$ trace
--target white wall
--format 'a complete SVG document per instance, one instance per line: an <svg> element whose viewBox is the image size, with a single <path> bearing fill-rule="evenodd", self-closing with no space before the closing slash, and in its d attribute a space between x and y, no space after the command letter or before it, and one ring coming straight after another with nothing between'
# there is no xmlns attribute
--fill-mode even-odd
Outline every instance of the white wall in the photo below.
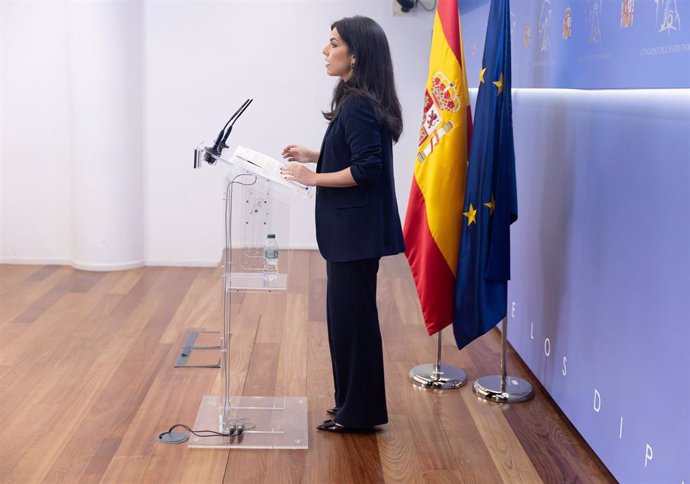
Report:
<svg viewBox="0 0 690 484"><path fill-rule="evenodd" d="M2 114L0 158L1 184L0 193L1 257L6 260L67 263L70 257L70 192L68 110L66 60L66 12L63 2L32 4L37 2L2 2L0 6L1 41L0 46L3 76L0 91Z"/></svg>
<svg viewBox="0 0 690 484"><path fill-rule="evenodd" d="M428 65L433 14L420 11L406 17L392 16L392 0L272 1L140 1L73 2L9 1L0 6L1 59L4 76L1 86L3 108L0 153L0 261L75 263L75 223L85 219L74 210L71 184L87 184L99 174L75 172L75 144L94 135L74 120L69 111L89 99L84 89L74 88L67 60L77 46L69 44L80 25L70 25L68 12L76 4L91 3L93 8L112 9L114 4L127 3L134 26L140 20L140 31L118 27L116 18L112 30L123 36L122 52L103 52L120 69L122 53L135 52L130 41L140 35L141 91L131 93L142 109L128 108L133 126L141 123L141 179L137 181L131 158L118 144L137 141L131 132L125 133L127 140L119 139L124 128L118 123L109 142L99 138L101 152L110 154L108 166L120 166L115 160L120 156L124 167L114 175L121 178L111 185L113 199L130 200L140 191L139 214L130 205L110 207L120 217L131 217L130 237L143 239L143 261L148 264L208 265L217 263L223 243L223 180L226 170L221 166L192 170L192 150L200 141L212 139L239 104L249 96L255 100L232 132L231 149L238 143L278 157L282 146L293 141L318 148L327 124L319 112L328 107L335 80L326 76L321 48L327 43L332 21L354 14L370 15L384 27L391 45L399 94L405 119L405 131L395 150L398 199L402 218L407 204ZM290 238L281 245L297 248L315 248L312 200L293 199ZM115 260L91 260L86 266L116 267ZM122 186L122 176L130 177L133 186ZM127 67L137 71L136 54ZM111 102L110 110L118 111L119 100ZM122 255L119 262L125 267L128 258ZM97 69L114 69L104 62Z"/></svg>
<svg viewBox="0 0 690 484"><path fill-rule="evenodd" d="M141 58L142 8L138 2L107 1L98 3L86 2L67 2L68 26L67 30L70 116L71 207L72 265L79 268L105 270L135 267L144 265L142 134L142 66Z"/></svg>
<svg viewBox="0 0 690 484"><path fill-rule="evenodd" d="M3 253L3 228L4 226L2 222L3 218L2 212L3 212L3 166L2 161L3 144L2 140L3 136L4 102L3 90L2 87L4 84L3 80L4 76L4 59L2 46L0 49L0 258ZM3 26L4 10L2 3L0 1L0 46L4 45L4 30Z"/></svg>
<svg viewBox="0 0 690 484"><path fill-rule="evenodd" d="M2 180L0 219L2 230L1 260L5 262L32 263L69 263L77 267L99 270L117 269L142 265L144 260L141 140L141 7L140 3L110 0L97 2L65 2L5 1L1 6L3 75L0 90L2 101L2 145L0 152Z"/></svg>

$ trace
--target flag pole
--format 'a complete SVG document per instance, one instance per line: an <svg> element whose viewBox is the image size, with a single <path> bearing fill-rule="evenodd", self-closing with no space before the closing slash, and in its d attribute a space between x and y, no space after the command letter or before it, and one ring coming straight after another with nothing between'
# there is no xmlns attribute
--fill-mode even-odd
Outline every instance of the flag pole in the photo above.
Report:
<svg viewBox="0 0 690 484"><path fill-rule="evenodd" d="M475 381L473 387L474 393L487 400L503 403L513 403L526 401L533 397L534 393L531 384L525 380L514 376L507 376L506 352L507 342L507 316L502 319L501 338L501 346L500 375L494 375L482 377Z"/></svg>
<svg viewBox="0 0 690 484"><path fill-rule="evenodd" d="M450 365L441 364L442 348L442 329L436 333L437 340L436 362L433 364L425 364L419 365L410 370L409 377L414 385L427 389L435 389L439 390L452 389L456 389L465 385L467 380L465 371Z"/></svg>

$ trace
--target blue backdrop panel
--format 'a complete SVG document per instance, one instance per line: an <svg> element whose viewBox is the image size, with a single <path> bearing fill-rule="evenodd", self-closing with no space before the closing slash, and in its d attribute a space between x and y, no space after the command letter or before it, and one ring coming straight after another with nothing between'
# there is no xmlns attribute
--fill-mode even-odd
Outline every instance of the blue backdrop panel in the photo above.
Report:
<svg viewBox="0 0 690 484"><path fill-rule="evenodd" d="M687 372L690 367L690 147L690 96L688 91L605 91L529 90L513 93L520 220L512 228L512 280L509 286L509 338L514 347L613 474L622 482L690 482L690 377Z"/></svg>
<svg viewBox="0 0 690 484"><path fill-rule="evenodd" d="M605 88L671 88L690 87L690 0L512 0L511 5L511 34L513 69L513 87L550 87L600 89ZM470 85L476 87L481 63L489 4L489 0L460 0L463 34Z"/></svg>

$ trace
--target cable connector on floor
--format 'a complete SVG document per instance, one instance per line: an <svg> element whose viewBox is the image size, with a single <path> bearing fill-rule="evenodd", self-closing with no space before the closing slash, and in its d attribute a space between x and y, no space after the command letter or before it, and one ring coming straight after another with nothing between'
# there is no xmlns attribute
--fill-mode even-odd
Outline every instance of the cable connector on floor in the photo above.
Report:
<svg viewBox="0 0 690 484"><path fill-rule="evenodd" d="M201 438L210 437L226 437L231 438L236 437L240 440L245 431L255 428L255 425L247 424L246 419L243 418L232 421L229 425L227 433L208 430L195 430L184 424L175 424L166 432L158 434L157 439L159 442L169 444L177 444L185 442L189 439L189 435L181 432L173 432L177 428L181 428L193 435Z"/></svg>

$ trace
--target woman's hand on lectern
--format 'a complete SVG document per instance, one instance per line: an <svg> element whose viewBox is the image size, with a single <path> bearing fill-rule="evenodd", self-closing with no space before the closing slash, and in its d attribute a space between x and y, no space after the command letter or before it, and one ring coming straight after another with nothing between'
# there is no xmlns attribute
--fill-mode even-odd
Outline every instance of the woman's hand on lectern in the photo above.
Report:
<svg viewBox="0 0 690 484"><path fill-rule="evenodd" d="M287 161L303 163L317 162L320 152L312 150L300 145L290 144L283 148L282 157Z"/></svg>
<svg viewBox="0 0 690 484"><path fill-rule="evenodd" d="M290 164L285 166L281 167L281 174L286 180L298 182L306 186L316 186L317 174L311 170L303 166L295 164Z"/></svg>

